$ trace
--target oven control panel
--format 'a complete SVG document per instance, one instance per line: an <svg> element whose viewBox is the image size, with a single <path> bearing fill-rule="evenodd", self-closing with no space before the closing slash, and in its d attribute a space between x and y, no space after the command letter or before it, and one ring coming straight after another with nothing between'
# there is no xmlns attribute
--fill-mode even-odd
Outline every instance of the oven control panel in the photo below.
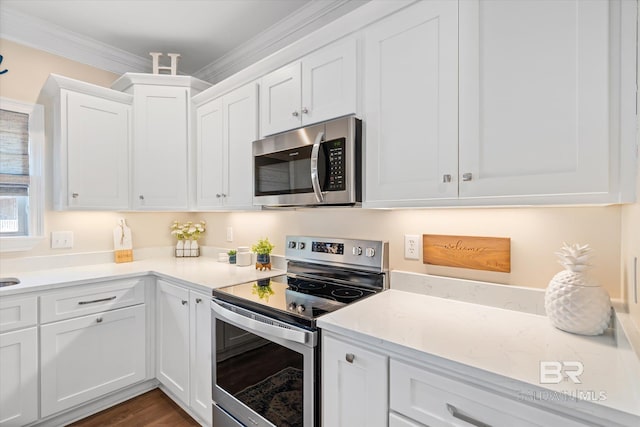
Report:
<svg viewBox="0 0 640 427"><path fill-rule="evenodd" d="M382 272L388 270L388 243L380 241L304 236L287 236L285 254L287 259L315 262L327 262L350 265Z"/></svg>

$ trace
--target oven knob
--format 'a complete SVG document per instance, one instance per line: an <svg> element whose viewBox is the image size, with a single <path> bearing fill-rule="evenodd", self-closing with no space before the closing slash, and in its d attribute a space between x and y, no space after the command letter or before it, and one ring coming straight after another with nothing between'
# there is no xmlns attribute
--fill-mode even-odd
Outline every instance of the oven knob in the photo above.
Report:
<svg viewBox="0 0 640 427"><path fill-rule="evenodd" d="M353 255L358 256L362 254L362 248L360 247L353 247L352 251Z"/></svg>
<svg viewBox="0 0 640 427"><path fill-rule="evenodd" d="M296 247L296 243L295 241L291 241L288 243L288 247L292 249L295 249Z"/></svg>
<svg viewBox="0 0 640 427"><path fill-rule="evenodd" d="M365 255L368 257L374 257L375 253L375 249L373 248L366 248Z"/></svg>
<svg viewBox="0 0 640 427"><path fill-rule="evenodd" d="M299 249L301 250L305 249L306 244L303 242L299 242L298 245Z"/></svg>
<svg viewBox="0 0 640 427"><path fill-rule="evenodd" d="M295 311L297 306L295 302L293 302L288 305L288 309L292 311Z"/></svg>
<svg viewBox="0 0 640 427"><path fill-rule="evenodd" d="M302 314L305 310L305 306L301 304L302 305L298 305L296 309L297 313Z"/></svg>

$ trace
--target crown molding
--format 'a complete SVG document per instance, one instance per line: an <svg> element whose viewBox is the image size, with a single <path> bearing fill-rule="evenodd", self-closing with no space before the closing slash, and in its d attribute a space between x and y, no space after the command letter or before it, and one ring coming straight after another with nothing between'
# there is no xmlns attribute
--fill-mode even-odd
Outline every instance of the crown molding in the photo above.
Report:
<svg viewBox="0 0 640 427"><path fill-rule="evenodd" d="M333 0L329 1L311 1L293 13L253 38L194 73L195 77L215 84L256 62L297 41L339 17L369 2L371 0Z"/></svg>
<svg viewBox="0 0 640 427"><path fill-rule="evenodd" d="M151 72L151 59L141 57L90 38L78 34L43 20L22 13L5 6L0 15L0 38L12 41L101 69L118 74L123 74L127 72Z"/></svg>
<svg viewBox="0 0 640 427"><path fill-rule="evenodd" d="M148 73L152 71L151 60L134 54L71 31L38 18L33 17L5 6L0 15L0 38L12 41L117 74L133 73ZM292 14L242 45L196 72L193 77L212 83L218 82L253 63L270 55L348 12L371 0L328 0L309 2Z"/></svg>

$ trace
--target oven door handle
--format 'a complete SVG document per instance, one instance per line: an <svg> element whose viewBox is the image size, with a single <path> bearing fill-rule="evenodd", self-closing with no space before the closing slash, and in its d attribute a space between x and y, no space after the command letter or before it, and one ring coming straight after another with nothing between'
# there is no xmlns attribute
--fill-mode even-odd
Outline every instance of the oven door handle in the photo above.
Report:
<svg viewBox="0 0 640 427"><path fill-rule="evenodd" d="M303 344L307 344L308 340L308 333L279 326L265 323L252 319L224 308L214 301L211 302L211 307L219 319L232 322L250 331L256 331L274 337L276 337Z"/></svg>
<svg viewBox="0 0 640 427"><path fill-rule="evenodd" d="M311 175L311 179L312 185L317 202L321 203L324 202L324 197L322 193L319 181L318 165L318 161L320 145L324 137L324 132L319 132L317 135L312 148L310 163Z"/></svg>

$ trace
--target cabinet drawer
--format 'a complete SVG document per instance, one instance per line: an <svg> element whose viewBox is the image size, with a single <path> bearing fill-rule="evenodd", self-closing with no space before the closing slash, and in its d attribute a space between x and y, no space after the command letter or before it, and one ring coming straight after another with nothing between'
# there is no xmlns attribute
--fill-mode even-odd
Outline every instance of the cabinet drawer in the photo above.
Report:
<svg viewBox="0 0 640 427"><path fill-rule="evenodd" d="M41 323L46 323L100 312L139 304L144 302L145 294L145 279L141 278L103 282L92 285L80 286L41 296Z"/></svg>
<svg viewBox="0 0 640 427"><path fill-rule="evenodd" d="M478 387L472 386L396 360L390 360L390 408L395 411L412 419L432 427L458 425L463 426L472 425L497 427L526 426L541 426L560 425L568 427L584 426L584 423L579 423L533 407L521 402L504 397Z"/></svg>
<svg viewBox="0 0 640 427"><path fill-rule="evenodd" d="M0 333L36 325L37 321L37 296L18 296L16 297L2 297L0 300Z"/></svg>

